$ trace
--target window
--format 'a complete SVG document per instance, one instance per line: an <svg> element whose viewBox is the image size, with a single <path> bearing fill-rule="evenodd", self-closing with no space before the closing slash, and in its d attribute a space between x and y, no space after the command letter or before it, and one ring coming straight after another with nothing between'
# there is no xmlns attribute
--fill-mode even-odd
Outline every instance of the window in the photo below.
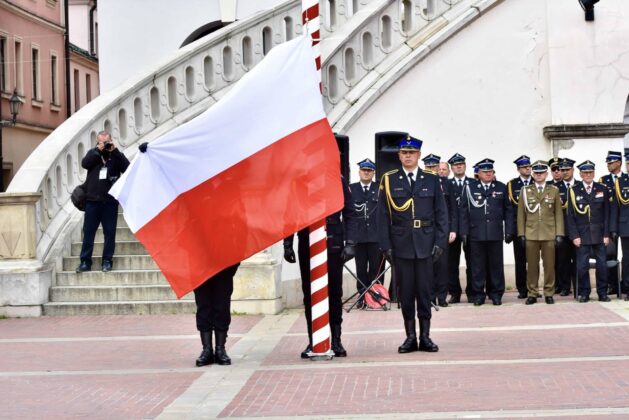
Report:
<svg viewBox="0 0 629 420"><path fill-rule="evenodd" d="M58 73L57 62L58 62L56 54L51 54L51 62L50 60L51 66L51 103L59 106L58 83Z"/></svg>
<svg viewBox="0 0 629 420"><path fill-rule="evenodd" d="M6 64L7 50L7 38L4 36L0 36L0 91L5 92L7 91L7 68Z"/></svg>
<svg viewBox="0 0 629 420"><path fill-rule="evenodd" d="M273 41L272 37L273 37L272 29L269 27L265 27L262 32L262 40L263 54L265 55L272 49L273 45Z"/></svg>
<svg viewBox="0 0 629 420"><path fill-rule="evenodd" d="M80 84L79 71L75 68L73 72L74 92L74 112L78 111L80 108Z"/></svg>
<svg viewBox="0 0 629 420"><path fill-rule="evenodd" d="M23 85L23 67L22 44L20 40L15 40L14 46L15 50L14 70L15 74L15 83L16 83L15 87L20 94L24 92Z"/></svg>
<svg viewBox="0 0 629 420"><path fill-rule="evenodd" d="M91 87L91 76L90 74L86 74L85 76L86 86L86 103L88 103L90 102L92 98Z"/></svg>
<svg viewBox="0 0 629 420"><path fill-rule="evenodd" d="M33 47L32 50L31 62L32 68L32 98L38 101L41 101L40 80L40 68L39 49Z"/></svg>

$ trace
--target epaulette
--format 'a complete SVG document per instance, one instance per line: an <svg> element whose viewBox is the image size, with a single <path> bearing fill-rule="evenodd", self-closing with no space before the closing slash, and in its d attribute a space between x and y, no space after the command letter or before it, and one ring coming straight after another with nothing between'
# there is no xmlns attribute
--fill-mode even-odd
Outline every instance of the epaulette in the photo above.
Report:
<svg viewBox="0 0 629 420"><path fill-rule="evenodd" d="M424 174L425 173L430 174L437 176L438 174L438 173L432 170L423 169Z"/></svg>
<svg viewBox="0 0 629 420"><path fill-rule="evenodd" d="M390 175L397 173L400 170L398 169L394 169L383 174L380 181L379 190L384 190L384 180Z"/></svg>
<svg viewBox="0 0 629 420"><path fill-rule="evenodd" d="M395 169L390 171L389 171L383 174L383 176L386 176L391 175L398 172L399 170L400 169Z"/></svg>

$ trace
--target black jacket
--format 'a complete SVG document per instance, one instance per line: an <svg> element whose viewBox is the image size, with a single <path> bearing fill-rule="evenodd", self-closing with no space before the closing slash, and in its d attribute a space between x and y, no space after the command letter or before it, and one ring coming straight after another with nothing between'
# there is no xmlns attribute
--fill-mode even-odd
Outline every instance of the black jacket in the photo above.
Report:
<svg viewBox="0 0 629 420"><path fill-rule="evenodd" d="M609 201L608 188L603 184L594 182L591 193L587 194L584 184L581 181L571 188L569 193L566 223L567 230L570 241L580 237L582 245L586 245L603 244L603 237L609 237L610 230L609 219Z"/></svg>
<svg viewBox="0 0 629 420"><path fill-rule="evenodd" d="M465 186L476 181L474 178L468 177L466 176L463 180L463 186L459 187L457 180L455 177L449 179L449 190L451 194L455 201L454 204L456 208L456 225L451 225L457 227L456 234L461 237L460 225L461 213L460 215L461 203L461 197ZM448 206L448 210L450 211L450 206Z"/></svg>
<svg viewBox="0 0 629 420"><path fill-rule="evenodd" d="M623 173L618 179L618 188L614 185L612 192L612 201L610 205L610 231L615 232L621 237L629 237L629 174Z"/></svg>
<svg viewBox="0 0 629 420"><path fill-rule="evenodd" d="M466 235L470 241L502 241L505 234L516 235L516 219L513 215L515 209L510 199L505 184L494 180L486 192L480 180L469 183L469 197L466 190L461 199L461 213L460 228L462 235Z"/></svg>
<svg viewBox="0 0 629 420"><path fill-rule="evenodd" d="M356 229L356 243L375 243L378 241L377 236L377 219L376 214L378 199L378 185L373 181L366 193L362 184L358 182L350 185L352 205L354 211L353 215Z"/></svg>
<svg viewBox="0 0 629 420"><path fill-rule="evenodd" d="M107 193L113 184L126 170L129 165L129 162L125 155L117 149L113 150L109 157L105 158L96 147L88 151L82 161L82 167L87 170L87 175L85 183L87 193L86 196L87 201L96 201L103 202L115 199ZM107 168L106 179L100 179L100 172L103 167Z"/></svg>

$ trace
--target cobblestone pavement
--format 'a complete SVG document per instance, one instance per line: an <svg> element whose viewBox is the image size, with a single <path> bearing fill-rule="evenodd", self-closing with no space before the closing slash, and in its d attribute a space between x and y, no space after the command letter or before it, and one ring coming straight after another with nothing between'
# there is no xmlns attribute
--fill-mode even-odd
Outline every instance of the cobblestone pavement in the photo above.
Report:
<svg viewBox="0 0 629 420"><path fill-rule="evenodd" d="M344 315L343 340L349 356L328 361L301 360L299 354L306 344L304 311L292 310L273 316L234 316L227 349L234 363L230 366L193 367L201 346L192 315L147 316L50 317L0 320L0 418L180 419L185 418L394 418L584 418L629 419L629 302L576 304L571 298L558 298L555 305L538 304L527 307L510 292L501 306L458 304L433 313L432 338L441 347L438 353L397 354L397 346L404 340L401 315L396 307L389 311L353 311Z"/></svg>

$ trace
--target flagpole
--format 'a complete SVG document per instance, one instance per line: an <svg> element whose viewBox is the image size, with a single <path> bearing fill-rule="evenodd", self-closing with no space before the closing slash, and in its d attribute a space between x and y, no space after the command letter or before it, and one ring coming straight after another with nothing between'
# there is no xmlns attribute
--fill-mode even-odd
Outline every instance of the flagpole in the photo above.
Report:
<svg viewBox="0 0 629 420"><path fill-rule="evenodd" d="M329 316L327 248L326 222L324 218L309 227L310 261L311 316L312 328L312 340L313 350L309 355L312 360L320 360L331 359L334 354L331 349ZM320 41L320 27L319 0L302 0L302 22L305 30L312 38L312 46L315 53L315 62L319 75L321 70Z"/></svg>

